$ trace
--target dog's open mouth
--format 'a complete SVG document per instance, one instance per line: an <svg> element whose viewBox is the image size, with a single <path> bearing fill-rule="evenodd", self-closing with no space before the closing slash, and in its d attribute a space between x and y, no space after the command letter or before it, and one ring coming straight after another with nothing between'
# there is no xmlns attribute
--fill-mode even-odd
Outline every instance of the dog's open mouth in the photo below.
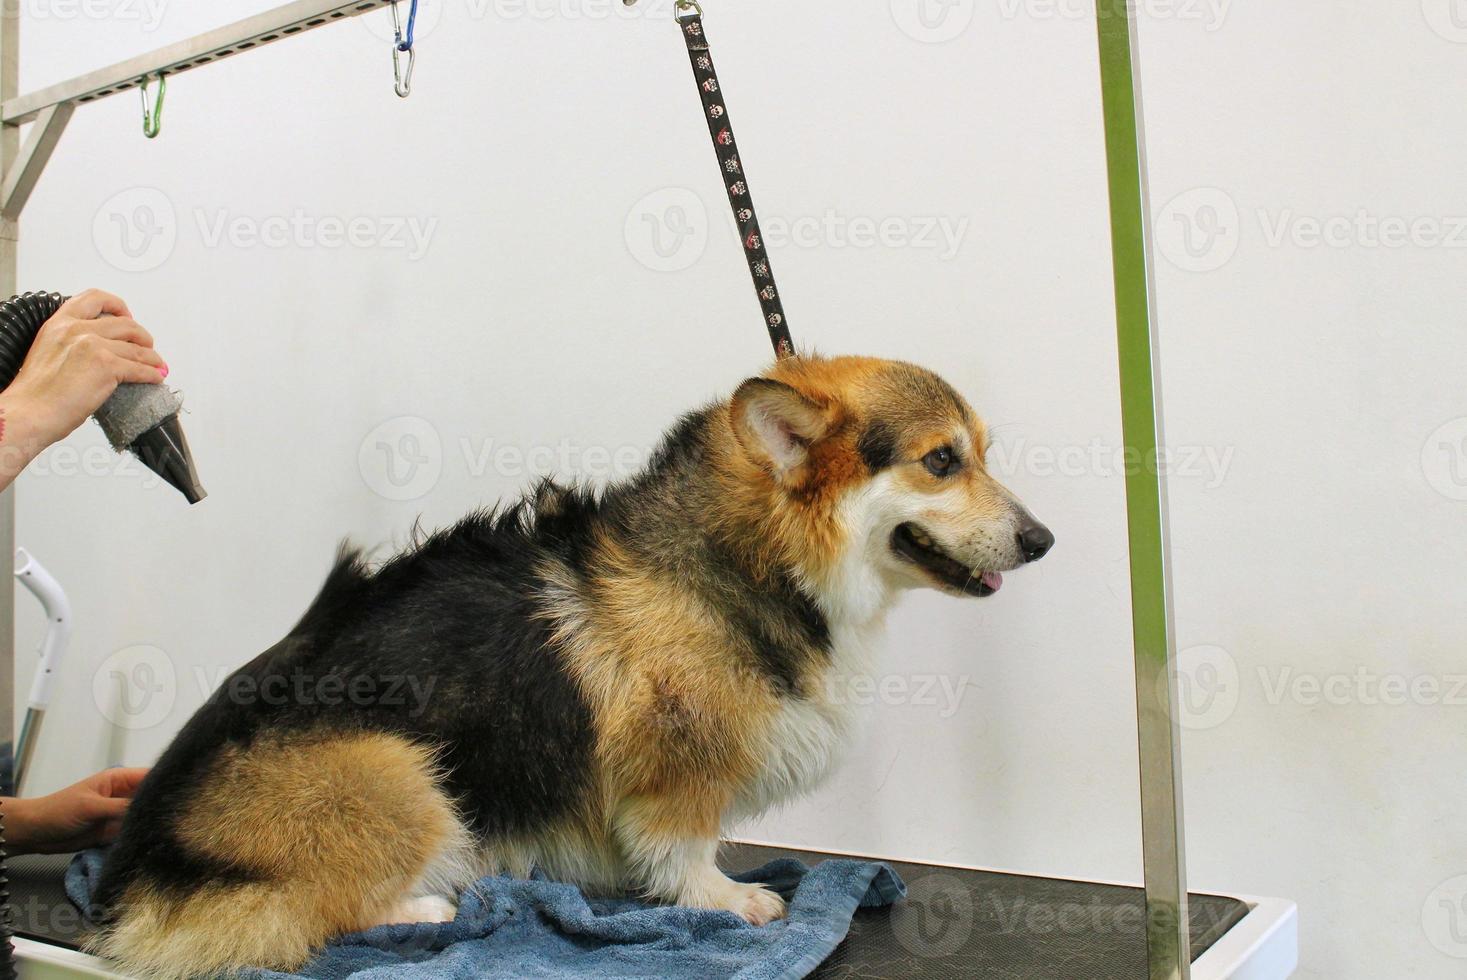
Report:
<svg viewBox="0 0 1467 980"><path fill-rule="evenodd" d="M891 546L897 554L916 564L942 583L970 595L985 597L993 594L1001 588L1004 577L997 571L978 571L949 556L927 533L914 523L908 522L898 526L892 534Z"/></svg>

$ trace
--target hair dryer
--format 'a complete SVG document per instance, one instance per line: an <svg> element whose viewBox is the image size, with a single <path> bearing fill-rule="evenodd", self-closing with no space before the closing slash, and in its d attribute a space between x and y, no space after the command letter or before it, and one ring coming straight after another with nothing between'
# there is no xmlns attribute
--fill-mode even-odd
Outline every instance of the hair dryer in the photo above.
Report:
<svg viewBox="0 0 1467 980"><path fill-rule="evenodd" d="M122 384L94 415L115 451L129 450L156 474L180 491L192 505L207 496L200 484L190 450L177 416L183 401L180 394L162 385ZM15 379L42 325L57 311L67 298L55 293L28 292L0 304L0 391Z"/></svg>

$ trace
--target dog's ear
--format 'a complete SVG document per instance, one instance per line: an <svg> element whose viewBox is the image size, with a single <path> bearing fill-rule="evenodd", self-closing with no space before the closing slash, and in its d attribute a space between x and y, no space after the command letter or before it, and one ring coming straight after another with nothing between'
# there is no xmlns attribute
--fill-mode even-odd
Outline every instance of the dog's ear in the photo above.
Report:
<svg viewBox="0 0 1467 980"><path fill-rule="evenodd" d="M752 378L740 385L731 400L731 420L736 437L745 451L772 470L778 478L791 482L798 478L798 473L807 460L810 445L828 433L831 426L828 412L787 384L763 378Z"/></svg>

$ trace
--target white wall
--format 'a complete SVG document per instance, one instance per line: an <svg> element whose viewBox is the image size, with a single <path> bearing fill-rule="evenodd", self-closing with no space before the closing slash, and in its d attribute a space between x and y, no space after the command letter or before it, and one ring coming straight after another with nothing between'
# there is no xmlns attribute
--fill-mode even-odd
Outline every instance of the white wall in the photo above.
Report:
<svg viewBox="0 0 1467 980"><path fill-rule="evenodd" d="M418 514L431 527L515 491L528 478L498 448L644 452L673 416L757 371L768 355L666 0L627 13L612 0L426 0L414 97L393 98L383 12L176 78L159 141L142 140L135 97L81 108L22 220L21 288L117 290L154 332L189 402L188 430L210 498L199 508L113 464L90 426L20 481L18 537L70 587L79 627L40 759L39 790L62 785L110 761L149 762L224 672L278 639L314 591L338 538L399 542ZM1288 896L1302 905L1304 977L1458 976L1466 952L1444 907L1467 891L1460 723L1467 415L1463 402L1463 241L1373 248L1369 222L1338 246L1310 247L1308 218L1435 219L1467 214L1458 177L1467 142L1461 83L1467 39L1440 3L1154 3L1143 26L1170 438L1183 453L1172 487L1183 682L1192 698L1185 746L1191 871L1196 887ZM935 681L962 695L881 703L848 768L819 796L748 829L764 839L1062 874L1138 879L1140 872L1126 565L1105 188L1092 20L1078 0L959 0L923 29L912 0L803 4L709 4L709 29L797 337L826 351L898 355L941 370L990 418L1011 484L1058 533L1056 552L983 603L915 595L893 620L884 669L914 692ZM103 0L85 10L58 0L24 0L23 87L29 90L267 6ZM406 501L390 501L379 441L411 448L428 457ZM284 248L215 234L219 221L266 229L299 215ZM880 223L917 241L864 247L826 217ZM322 222L360 220L372 245L331 247L314 240ZM662 258L651 247L649 217L698 232ZM1419 680L1414 704L1378 704L1379 680ZM39 642L40 615L19 598L21 652ZM395 234L399 218L429 233L424 251ZM957 243L923 248L929 218ZM796 220L815 238L782 243L779 228ZM109 692L119 670L132 686L125 708ZM1312 703L1308 678L1329 682L1334 696ZM78 456L104 474L73 473Z"/></svg>

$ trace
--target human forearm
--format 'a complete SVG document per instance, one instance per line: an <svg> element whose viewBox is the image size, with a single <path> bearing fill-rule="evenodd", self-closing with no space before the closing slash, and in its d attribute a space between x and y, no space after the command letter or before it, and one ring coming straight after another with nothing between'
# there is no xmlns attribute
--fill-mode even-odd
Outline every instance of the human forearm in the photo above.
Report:
<svg viewBox="0 0 1467 980"><path fill-rule="evenodd" d="M131 797L146 773L145 769L126 769L116 768L103 771L55 793L35 798L0 798L0 812L4 816L6 847L11 853L65 853L109 842L116 837Z"/></svg>
<svg viewBox="0 0 1467 980"><path fill-rule="evenodd" d="M35 849L35 840L34 801L23 799L6 797L0 799L0 814L3 814L5 846L6 851L12 855L30 853Z"/></svg>
<svg viewBox="0 0 1467 980"><path fill-rule="evenodd" d="M8 391L0 392L0 491L8 487L33 459L59 438L55 425L25 399Z"/></svg>

